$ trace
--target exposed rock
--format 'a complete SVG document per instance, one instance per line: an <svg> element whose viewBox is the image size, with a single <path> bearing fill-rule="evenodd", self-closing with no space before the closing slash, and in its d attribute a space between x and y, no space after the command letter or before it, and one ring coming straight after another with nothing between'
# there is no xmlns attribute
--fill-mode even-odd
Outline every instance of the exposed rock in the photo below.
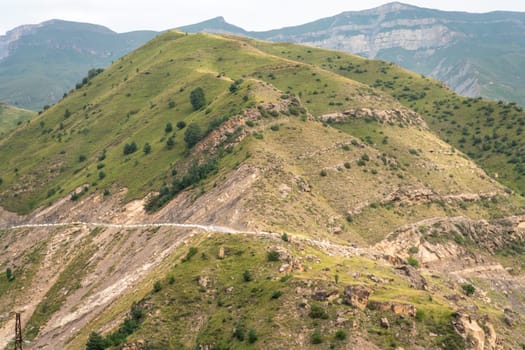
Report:
<svg viewBox="0 0 525 350"><path fill-rule="evenodd" d="M281 273L287 273L291 272L292 268L291 264L285 263L280 266L279 271Z"/></svg>
<svg viewBox="0 0 525 350"><path fill-rule="evenodd" d="M325 290L315 290L312 295L312 298L317 301L325 301L331 299L336 299L339 293L337 290L334 290L330 292L328 292Z"/></svg>
<svg viewBox="0 0 525 350"><path fill-rule="evenodd" d="M417 311L415 306L410 304L406 304L397 302L373 302L370 306L371 308L379 310L384 312L386 311L390 311L397 315L403 315L411 317L415 317Z"/></svg>
<svg viewBox="0 0 525 350"><path fill-rule="evenodd" d="M489 350L495 350L497 345L497 334L493 326L490 322L485 322L485 326L487 330L487 343Z"/></svg>
<svg viewBox="0 0 525 350"><path fill-rule="evenodd" d="M224 259L225 257L225 249L222 245L219 249L218 258L220 259Z"/></svg>
<svg viewBox="0 0 525 350"><path fill-rule="evenodd" d="M485 340L485 332L474 319L472 319L470 315L464 314L459 314L455 321L453 323L457 332L467 341L469 342L468 349L477 350L484 350Z"/></svg>
<svg viewBox="0 0 525 350"><path fill-rule="evenodd" d="M380 320L380 325L384 328L388 329L389 327L389 322L387 318L386 317L382 317Z"/></svg>
<svg viewBox="0 0 525 350"><path fill-rule="evenodd" d="M206 276L200 276L198 282L199 285L204 288L207 288L210 283L211 285L211 280Z"/></svg>
<svg viewBox="0 0 525 350"><path fill-rule="evenodd" d="M411 283L411 287L416 289L425 290L427 289L427 282L425 278L421 276L421 275L417 269L409 265L403 265L395 268L397 272L398 271L401 272L404 276L408 277L409 282Z"/></svg>
<svg viewBox="0 0 525 350"><path fill-rule="evenodd" d="M371 289L365 286L361 285L350 285L345 287L344 293L345 297L345 302L348 304L361 310L363 310L367 307L370 295L372 291Z"/></svg>
<svg viewBox="0 0 525 350"><path fill-rule="evenodd" d="M281 246L271 246L267 248L268 253L269 252L274 251L278 253L279 255L279 260L281 261L285 261L290 262L292 257L291 253L285 248Z"/></svg>

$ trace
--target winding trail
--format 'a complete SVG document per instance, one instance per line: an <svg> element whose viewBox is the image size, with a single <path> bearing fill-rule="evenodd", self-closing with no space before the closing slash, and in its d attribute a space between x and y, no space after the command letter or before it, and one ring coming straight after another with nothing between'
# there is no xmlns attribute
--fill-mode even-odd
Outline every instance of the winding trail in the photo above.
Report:
<svg viewBox="0 0 525 350"><path fill-rule="evenodd" d="M267 231L255 231L239 230L228 227L215 225L190 224L174 223L154 223L132 224L99 223L97 222L81 222L76 222L33 224L5 225L0 225L0 229L46 228L65 227L72 226L99 227L125 229L138 229L168 227L198 229L206 232L210 232L228 234L244 234L269 236L276 239L281 239L282 233L271 232ZM347 257L352 256L364 255L369 252L367 249L359 248L353 246L334 243L328 240L317 240L290 234L286 234L295 241L307 243L324 250L329 253Z"/></svg>

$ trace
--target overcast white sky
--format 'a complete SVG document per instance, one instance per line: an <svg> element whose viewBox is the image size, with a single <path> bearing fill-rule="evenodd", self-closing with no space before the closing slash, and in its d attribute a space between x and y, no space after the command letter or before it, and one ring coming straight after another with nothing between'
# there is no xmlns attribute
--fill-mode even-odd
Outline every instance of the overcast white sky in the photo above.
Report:
<svg viewBox="0 0 525 350"><path fill-rule="evenodd" d="M118 32L122 32L141 29L164 30L194 23L217 16L224 16L227 21L248 30L265 30L306 23L313 20L334 15L344 11L362 10L375 7L388 2L384 0L214 0L67 0L0 0L0 35L13 28L23 24L33 24L52 19L59 19L100 24ZM477 12L487 12L497 10L519 11L525 12L525 0L408 0L403 2L418 6L446 10Z"/></svg>

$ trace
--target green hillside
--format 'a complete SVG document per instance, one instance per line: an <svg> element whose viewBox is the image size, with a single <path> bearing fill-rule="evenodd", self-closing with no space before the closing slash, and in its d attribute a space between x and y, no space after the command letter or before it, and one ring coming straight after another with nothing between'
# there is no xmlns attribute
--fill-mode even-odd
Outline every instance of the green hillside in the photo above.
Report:
<svg viewBox="0 0 525 350"><path fill-rule="evenodd" d="M289 44L273 44L235 37L172 31L161 35L104 70L91 71L87 79L65 98L0 140L0 195L2 227L0 269L12 269L15 280L1 274L0 315L24 306L24 335L35 348L51 343L58 348L85 349L88 339L104 348L171 349L280 349L284 344L300 348L441 349L466 348L471 339L481 339L472 327L484 327L483 341L493 339L489 327L493 327L503 345L523 343L524 319L506 309L524 310L523 287L523 197L490 177L496 170L505 183L521 190L515 166L507 155L484 150L476 164L467 154L480 146L459 142L464 124L474 134L476 117L494 116L494 124L518 122L524 113L517 106L460 98L436 82L380 61L368 61L350 55ZM362 306L347 298L348 286L370 287ZM502 138L522 144L510 128L499 129ZM7 318L0 321L0 332L12 332ZM7 223L30 223L36 226L10 227ZM38 226L42 223L60 223L64 226ZM480 134L488 131L490 126L480 125Z"/></svg>
<svg viewBox="0 0 525 350"><path fill-rule="evenodd" d="M525 161L524 156L525 142L522 135L525 124L525 113L522 107L514 103L496 102L459 96L437 81L407 71L391 63L375 60L367 60L360 57L343 53L303 47L291 44L268 44L256 41L247 41L266 52L283 57L317 65L335 73L363 83L392 96L406 107L418 112L427 123L430 129L444 140L469 156L489 174L511 188L521 193L525 193Z"/></svg>
<svg viewBox="0 0 525 350"><path fill-rule="evenodd" d="M6 104L0 103L0 136L5 134L24 122L32 118L36 114L31 111L18 108Z"/></svg>

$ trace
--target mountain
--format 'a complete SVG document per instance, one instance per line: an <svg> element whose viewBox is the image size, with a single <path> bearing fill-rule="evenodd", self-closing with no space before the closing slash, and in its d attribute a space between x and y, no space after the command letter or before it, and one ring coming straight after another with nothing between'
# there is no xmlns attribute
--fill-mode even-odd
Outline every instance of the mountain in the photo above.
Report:
<svg viewBox="0 0 525 350"><path fill-rule="evenodd" d="M18 108L6 104L0 103L0 136L10 131L22 123L28 120L36 114L31 111Z"/></svg>
<svg viewBox="0 0 525 350"><path fill-rule="evenodd" d="M249 32L243 33L236 27L230 33L247 35L259 39L300 43L317 47L347 51L369 58L376 58L394 62L410 70L441 80L461 95L472 97L482 96L496 100L513 101L525 106L525 81L522 68L525 63L525 13L509 12L502 11L480 14L432 10L394 2L370 10L347 12L302 25L262 32ZM186 27L188 31L204 31L215 32L229 28L222 22L220 26Z"/></svg>
<svg viewBox="0 0 525 350"><path fill-rule="evenodd" d="M93 349L215 349L350 348L369 349L454 349L494 347L517 349L525 340L523 277L524 201L517 178L523 139L516 133L525 114L518 105L461 97L438 82L383 61L373 61L345 53L286 43L272 43L228 35L191 34L170 30L101 70L95 71L64 98L0 140L0 244L2 248L0 284L0 345L13 348L14 312L21 312L24 339L29 340L28 348ZM510 156L502 151L508 143L514 142ZM511 188L493 178L495 171Z"/></svg>
<svg viewBox="0 0 525 350"><path fill-rule="evenodd" d="M215 18L194 24L186 26L180 27L179 30L186 32L194 33L198 32L221 33L226 33L240 35L247 35L247 32L243 29L234 25L230 24L225 21L224 17L220 16Z"/></svg>
<svg viewBox="0 0 525 350"><path fill-rule="evenodd" d="M141 31L118 34L104 27L97 25L56 20L51 20L35 25L27 25L16 28L8 32L4 36L0 36L0 101L23 108L35 110L42 109L44 105L50 105L56 102L87 74L89 69L105 67L115 60L154 37L158 33L150 31Z"/></svg>

